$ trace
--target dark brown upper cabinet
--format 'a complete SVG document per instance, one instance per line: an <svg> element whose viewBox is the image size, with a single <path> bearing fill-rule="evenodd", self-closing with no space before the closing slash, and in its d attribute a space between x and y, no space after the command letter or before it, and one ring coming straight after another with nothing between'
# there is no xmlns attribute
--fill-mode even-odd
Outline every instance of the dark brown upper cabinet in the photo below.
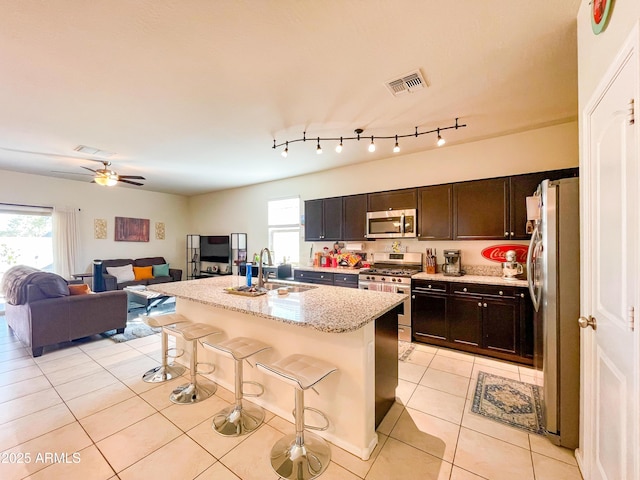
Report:
<svg viewBox="0 0 640 480"><path fill-rule="evenodd" d="M510 238L509 223L509 177L499 178L458 183L453 185L454 208L454 238L458 240L497 239Z"/></svg>
<svg viewBox="0 0 640 480"><path fill-rule="evenodd" d="M366 225L367 197L366 193L365 194L355 195L342 197L342 209L343 215L342 234L342 239L348 241L366 241Z"/></svg>
<svg viewBox="0 0 640 480"><path fill-rule="evenodd" d="M417 188L412 188L410 189L406 189L383 192L371 193L367 195L367 211L371 212L378 211L413 209L417 208Z"/></svg>
<svg viewBox="0 0 640 480"><path fill-rule="evenodd" d="M305 201L305 241L341 240L342 234L343 211L342 206L342 197L329 198Z"/></svg>
<svg viewBox="0 0 640 480"><path fill-rule="evenodd" d="M453 185L450 184L423 187L418 189L418 226L417 235L419 240L447 240L453 238Z"/></svg>

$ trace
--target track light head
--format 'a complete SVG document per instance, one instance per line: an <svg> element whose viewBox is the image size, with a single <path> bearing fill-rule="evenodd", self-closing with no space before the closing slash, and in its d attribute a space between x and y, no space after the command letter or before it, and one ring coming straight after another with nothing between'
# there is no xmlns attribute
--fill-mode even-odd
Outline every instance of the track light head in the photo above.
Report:
<svg viewBox="0 0 640 480"><path fill-rule="evenodd" d="M343 144L342 137L340 138L340 142L336 147L336 149L335 149L337 153L341 153L343 148Z"/></svg>
<svg viewBox="0 0 640 480"><path fill-rule="evenodd" d="M318 154L322 154L322 149L320 145L320 139L318 136L317 142L317 146L316 153Z"/></svg>
<svg viewBox="0 0 640 480"><path fill-rule="evenodd" d="M372 135L371 140L371 142L368 148L368 151L371 152L375 152L376 147L375 146L374 142L374 138Z"/></svg>
<svg viewBox="0 0 640 480"><path fill-rule="evenodd" d="M397 153L401 150L400 149L398 141L398 137L396 134L395 139L395 145L393 149L393 153Z"/></svg>

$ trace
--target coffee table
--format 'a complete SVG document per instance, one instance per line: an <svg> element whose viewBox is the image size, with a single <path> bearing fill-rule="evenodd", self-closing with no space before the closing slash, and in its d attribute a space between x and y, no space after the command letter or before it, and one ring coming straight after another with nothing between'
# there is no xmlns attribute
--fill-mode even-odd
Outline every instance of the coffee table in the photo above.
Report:
<svg viewBox="0 0 640 480"><path fill-rule="evenodd" d="M149 315L151 308L161 305L174 297L144 289L140 289L125 287L124 290L126 291L128 299L128 303L132 302L143 305L145 308L146 314ZM131 311L130 307L127 311Z"/></svg>

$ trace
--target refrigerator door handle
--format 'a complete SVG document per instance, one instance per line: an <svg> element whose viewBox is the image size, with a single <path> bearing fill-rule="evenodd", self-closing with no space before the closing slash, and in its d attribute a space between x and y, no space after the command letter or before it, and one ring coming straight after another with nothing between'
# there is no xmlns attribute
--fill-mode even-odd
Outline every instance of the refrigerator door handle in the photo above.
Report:
<svg viewBox="0 0 640 480"><path fill-rule="evenodd" d="M540 243L539 241L540 235L538 226L536 226L532 235L527 255L527 265L528 287L535 311L538 311L540 306L540 289L536 293L535 280L537 276L537 272L535 271L536 263L534 256L539 248Z"/></svg>

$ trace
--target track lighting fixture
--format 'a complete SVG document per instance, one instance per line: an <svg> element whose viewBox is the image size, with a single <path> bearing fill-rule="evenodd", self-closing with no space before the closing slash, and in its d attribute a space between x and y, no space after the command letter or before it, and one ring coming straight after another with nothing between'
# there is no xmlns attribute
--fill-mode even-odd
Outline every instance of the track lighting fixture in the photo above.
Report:
<svg viewBox="0 0 640 480"><path fill-rule="evenodd" d="M396 134L395 141L396 139L395 145L393 149L393 153L397 153L401 150L400 149L398 142L398 137Z"/></svg>
<svg viewBox="0 0 640 480"><path fill-rule="evenodd" d="M400 150L398 139L401 138L416 137L427 134L434 133L438 134L436 143L438 147L442 146L446 143L445 139L441 136L441 131L466 127L468 125L458 123L457 117L454 124L446 127L439 127L435 129L420 132L415 126L415 132L410 134L387 136L370 136L371 142L368 147L369 152L374 152L376 149L375 140L386 139L395 139L395 144L393 148L393 153L398 153ZM316 153L321 155L322 151L320 141L340 141L335 149L338 154L342 151L344 140L360 140L364 129L358 128L353 131L357 135L353 137L329 137L325 138L317 137L317 144ZM303 137L298 139L288 140L278 144L274 138L273 143L273 149L283 146L285 147L281 156L286 157L288 153L288 143L306 142L306 132L303 132Z"/></svg>

